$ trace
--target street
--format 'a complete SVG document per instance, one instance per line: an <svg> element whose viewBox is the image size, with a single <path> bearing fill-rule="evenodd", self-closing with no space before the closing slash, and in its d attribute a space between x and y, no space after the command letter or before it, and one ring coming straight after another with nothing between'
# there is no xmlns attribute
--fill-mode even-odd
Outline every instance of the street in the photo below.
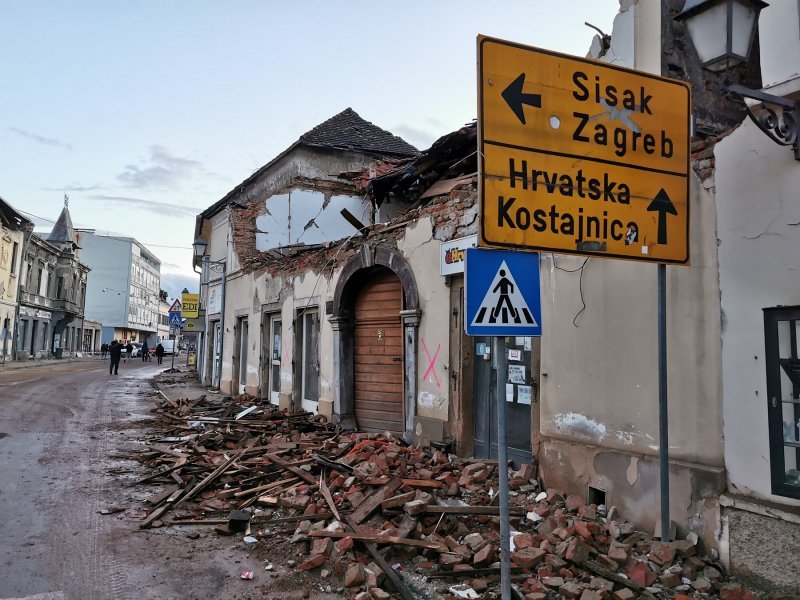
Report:
<svg viewBox="0 0 800 600"><path fill-rule="evenodd" d="M119 376L109 376L107 361L65 363L0 372L0 537L3 541L0 560L0 598L40 597L56 599L198 598L265 598L263 587L238 578L243 570L263 570L263 561L248 559L247 552L210 532L177 528L140 531L142 504L153 491L126 485L147 473L141 466L124 455L124 448L141 447L142 428L147 426L153 391L149 380L168 366L134 360L120 365ZM271 598L300 598L304 591L269 594Z"/></svg>

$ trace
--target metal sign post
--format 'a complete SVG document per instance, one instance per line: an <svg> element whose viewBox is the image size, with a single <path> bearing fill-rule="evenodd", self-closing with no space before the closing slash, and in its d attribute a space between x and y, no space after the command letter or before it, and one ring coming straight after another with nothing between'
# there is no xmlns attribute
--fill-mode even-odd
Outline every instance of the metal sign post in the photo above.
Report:
<svg viewBox="0 0 800 600"><path fill-rule="evenodd" d="M508 455L506 429L506 384L508 380L508 357L500 340L507 336L542 336L542 327L539 254L529 252L518 252L473 248L467 248L466 253L465 282L465 331L468 335L492 337L492 365L494 372L497 424L498 492L499 497L500 519L501 599L511 600L510 522L508 472Z"/></svg>
<svg viewBox="0 0 800 600"><path fill-rule="evenodd" d="M661 540L665 542L671 541L671 523L669 507L669 460L668 419L667 372L666 294L666 264L658 264L658 371L659 409L659 449L661 520Z"/></svg>
<svg viewBox="0 0 800 600"><path fill-rule="evenodd" d="M507 359L505 352L501 352L500 338L494 336L492 340L493 365L495 369L497 409L497 443L499 500L500 512L500 547L501 569L501 600L511 600L510 527L507 444L506 429L506 387Z"/></svg>
<svg viewBox="0 0 800 600"><path fill-rule="evenodd" d="M179 341L182 324L182 320L181 315L182 314L179 313L171 315L171 324L174 328L175 332L175 339L173 343L173 348L171 366L171 370L174 370L175 358Z"/></svg>

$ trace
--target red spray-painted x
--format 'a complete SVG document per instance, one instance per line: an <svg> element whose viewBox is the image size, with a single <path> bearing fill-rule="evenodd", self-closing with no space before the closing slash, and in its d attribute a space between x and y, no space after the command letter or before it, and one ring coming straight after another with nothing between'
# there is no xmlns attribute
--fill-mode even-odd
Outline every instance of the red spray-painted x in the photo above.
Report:
<svg viewBox="0 0 800 600"><path fill-rule="evenodd" d="M441 346L442 345L438 344L435 352L433 358L431 355L424 339L425 338L421 338L422 344L425 352L429 361L429 365L422 379L427 379L428 375L432 374L436 382L437 387L441 387L441 383L435 371L435 365Z"/></svg>

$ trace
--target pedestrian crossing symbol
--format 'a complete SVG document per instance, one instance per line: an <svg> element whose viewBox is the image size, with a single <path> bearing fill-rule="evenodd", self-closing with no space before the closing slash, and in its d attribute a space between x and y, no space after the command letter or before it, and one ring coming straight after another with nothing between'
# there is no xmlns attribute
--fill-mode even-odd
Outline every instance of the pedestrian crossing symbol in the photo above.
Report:
<svg viewBox="0 0 800 600"><path fill-rule="evenodd" d="M541 336L541 308L539 284L539 254L516 251L501 251L475 248L467 250L466 279L466 318L465 327L467 335L506 336Z"/></svg>

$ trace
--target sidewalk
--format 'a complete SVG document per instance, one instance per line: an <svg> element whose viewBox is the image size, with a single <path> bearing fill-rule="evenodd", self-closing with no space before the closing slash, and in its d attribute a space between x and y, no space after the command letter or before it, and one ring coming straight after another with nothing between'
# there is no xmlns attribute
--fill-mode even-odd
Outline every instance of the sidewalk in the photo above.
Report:
<svg viewBox="0 0 800 600"><path fill-rule="evenodd" d="M94 356L74 357L68 357L60 359L30 359L22 361L20 360L15 361L8 360L4 363L0 360L0 372L8 370L20 369L68 363L98 362L109 361L108 357L103 358L98 355Z"/></svg>

